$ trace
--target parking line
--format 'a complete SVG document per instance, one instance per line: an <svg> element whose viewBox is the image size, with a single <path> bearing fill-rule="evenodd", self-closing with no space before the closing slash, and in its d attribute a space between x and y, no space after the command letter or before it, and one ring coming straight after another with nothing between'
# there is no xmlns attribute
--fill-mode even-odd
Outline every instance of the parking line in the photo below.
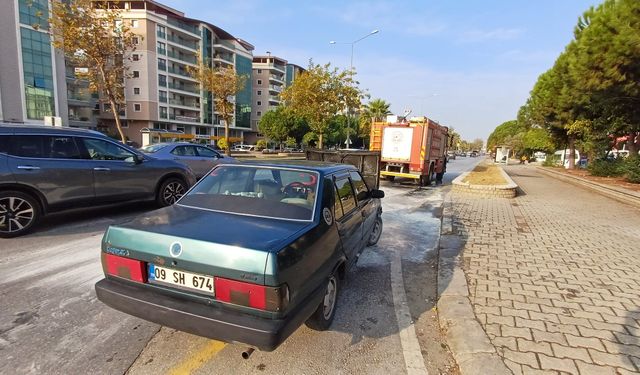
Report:
<svg viewBox="0 0 640 375"><path fill-rule="evenodd" d="M407 300L402 271L402 262L401 255L396 251L391 260L390 275L393 299L397 322L399 329L399 333L407 374L412 375L428 375L428 372L424 364L424 360L416 334L414 325L411 316Z"/></svg>
<svg viewBox="0 0 640 375"><path fill-rule="evenodd" d="M221 350L227 345L223 342L214 340L210 340L197 351L172 368L168 372L169 375L187 375L198 369L217 354Z"/></svg>

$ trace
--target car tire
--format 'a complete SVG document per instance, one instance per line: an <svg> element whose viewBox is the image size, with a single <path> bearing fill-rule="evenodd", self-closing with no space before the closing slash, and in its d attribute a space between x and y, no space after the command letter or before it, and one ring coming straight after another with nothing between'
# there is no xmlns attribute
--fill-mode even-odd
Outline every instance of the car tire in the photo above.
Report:
<svg viewBox="0 0 640 375"><path fill-rule="evenodd" d="M0 238L11 238L21 236L27 233L37 224L41 217L41 208L39 202L32 195L17 191L5 191L0 193Z"/></svg>
<svg viewBox="0 0 640 375"><path fill-rule="evenodd" d="M305 323L309 328L318 331L326 331L330 326L335 316L340 285L338 274L334 273L328 278L325 288L325 293L323 298L315 312L313 314Z"/></svg>
<svg viewBox="0 0 640 375"><path fill-rule="evenodd" d="M162 207L169 206L175 203L188 189L187 185L182 179L176 178L168 178L162 182L158 190L156 201L158 205Z"/></svg>
<svg viewBox="0 0 640 375"><path fill-rule="evenodd" d="M381 216L378 216L375 222L367 243L367 246L372 246L376 245L381 237L382 232L383 228L383 222Z"/></svg>

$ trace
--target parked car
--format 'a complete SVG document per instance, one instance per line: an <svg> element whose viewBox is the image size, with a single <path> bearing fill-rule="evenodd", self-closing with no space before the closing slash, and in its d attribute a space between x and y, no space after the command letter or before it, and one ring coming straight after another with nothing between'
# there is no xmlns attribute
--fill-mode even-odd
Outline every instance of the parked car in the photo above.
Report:
<svg viewBox="0 0 640 375"><path fill-rule="evenodd" d="M173 161L152 158L95 131L45 126L18 125L0 124L0 237L13 237L25 234L35 226L43 215L64 209L135 200L155 200L161 206L171 205L184 194L195 181L195 177L189 168Z"/></svg>
<svg viewBox="0 0 640 375"><path fill-rule="evenodd" d="M193 144L191 143L178 142L176 143L160 143L146 146L138 149L144 153L151 155L156 158L166 160L174 160L189 166L199 180L213 167L221 162L232 163L236 161L234 158L226 156L204 145Z"/></svg>
<svg viewBox="0 0 640 375"><path fill-rule="evenodd" d="M102 260L105 277L95 285L98 299L116 309L141 318L183 331L227 342L241 343L266 351L273 351L304 322L313 329L326 330L334 318L341 281L367 245L375 245L382 234L381 202L383 191L368 187L357 169L350 165L303 161L274 164L256 161L239 164L219 164L174 205L141 216L127 223L110 226L103 237Z"/></svg>

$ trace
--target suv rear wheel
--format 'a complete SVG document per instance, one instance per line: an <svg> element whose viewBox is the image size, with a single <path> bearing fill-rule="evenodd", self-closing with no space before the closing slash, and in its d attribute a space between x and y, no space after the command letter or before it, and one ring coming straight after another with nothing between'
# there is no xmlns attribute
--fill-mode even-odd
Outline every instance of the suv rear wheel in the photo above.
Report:
<svg viewBox="0 0 640 375"><path fill-rule="evenodd" d="M5 191L0 193L0 237L5 238L10 238L20 236L25 234L32 229L35 224L40 220L41 212L38 201L30 195L17 191Z"/></svg>
<svg viewBox="0 0 640 375"><path fill-rule="evenodd" d="M156 197L157 204L163 207L168 206L173 204L180 198L185 194L188 189L187 184L182 180L178 178L169 178L163 181L158 190L157 199Z"/></svg>

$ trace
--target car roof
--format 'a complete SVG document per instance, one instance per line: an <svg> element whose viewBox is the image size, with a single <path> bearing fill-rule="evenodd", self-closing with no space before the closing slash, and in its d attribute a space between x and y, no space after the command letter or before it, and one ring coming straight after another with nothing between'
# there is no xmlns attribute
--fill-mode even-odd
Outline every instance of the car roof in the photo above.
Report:
<svg viewBox="0 0 640 375"><path fill-rule="evenodd" d="M24 124L0 123L0 134L26 133L27 134L52 134L52 133L69 135L84 136L90 135L93 136L106 137L104 134L93 130L79 128L61 127L56 127L44 125Z"/></svg>
<svg viewBox="0 0 640 375"><path fill-rule="evenodd" d="M319 172L324 175L347 170L357 171L356 167L352 165L327 162L303 160L289 160L267 159L261 160L243 160L241 164L250 165L280 168L292 168L301 169Z"/></svg>

